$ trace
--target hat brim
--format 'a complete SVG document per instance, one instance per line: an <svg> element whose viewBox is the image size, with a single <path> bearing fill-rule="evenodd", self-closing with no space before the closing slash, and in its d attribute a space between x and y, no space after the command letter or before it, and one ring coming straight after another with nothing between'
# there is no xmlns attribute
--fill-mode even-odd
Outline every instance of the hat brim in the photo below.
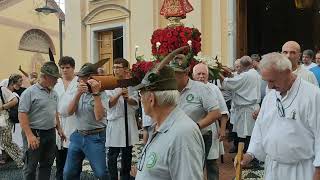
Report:
<svg viewBox="0 0 320 180"><path fill-rule="evenodd" d="M57 74L45 73L45 74L55 78L58 78L56 79L63 77L59 74Z"/></svg>
<svg viewBox="0 0 320 180"><path fill-rule="evenodd" d="M172 67L172 69L176 72L187 72L188 70L188 68L184 69L177 67Z"/></svg>
<svg viewBox="0 0 320 180"><path fill-rule="evenodd" d="M89 76L93 74L94 73L85 73L79 72L74 74L79 77Z"/></svg>
<svg viewBox="0 0 320 180"><path fill-rule="evenodd" d="M144 89L146 86L146 85L141 83L137 85L132 88L137 91Z"/></svg>

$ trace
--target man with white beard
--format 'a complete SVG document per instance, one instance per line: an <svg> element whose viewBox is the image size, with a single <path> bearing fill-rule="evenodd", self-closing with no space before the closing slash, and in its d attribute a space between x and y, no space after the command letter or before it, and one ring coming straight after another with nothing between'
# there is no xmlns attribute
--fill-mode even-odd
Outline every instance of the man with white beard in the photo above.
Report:
<svg viewBox="0 0 320 180"><path fill-rule="evenodd" d="M271 90L266 96L264 100L257 120L253 131L248 151L243 157L241 164L244 165L248 164L252 159L256 158L265 162L265 180L280 180L284 179L297 180L305 179L306 180L316 180L320 179L320 123L319 124L320 116L319 108L320 104L320 90L315 86L307 82L292 72L292 65L288 59L279 53L271 53L264 56L260 64L262 79L268 82L268 86Z"/></svg>

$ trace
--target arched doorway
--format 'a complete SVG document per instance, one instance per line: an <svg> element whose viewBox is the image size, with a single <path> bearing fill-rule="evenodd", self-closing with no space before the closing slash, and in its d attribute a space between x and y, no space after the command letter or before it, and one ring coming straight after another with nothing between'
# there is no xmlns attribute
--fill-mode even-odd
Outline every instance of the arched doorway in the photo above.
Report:
<svg viewBox="0 0 320 180"><path fill-rule="evenodd" d="M256 53L263 54L275 51L280 51L283 43L289 40L295 40L300 44L302 49L308 49L319 50L320 44L320 3L318 0L314 0L312 8L302 9L296 8L294 0L238 0L237 5L237 29L238 35L237 39L238 51L237 56Z"/></svg>

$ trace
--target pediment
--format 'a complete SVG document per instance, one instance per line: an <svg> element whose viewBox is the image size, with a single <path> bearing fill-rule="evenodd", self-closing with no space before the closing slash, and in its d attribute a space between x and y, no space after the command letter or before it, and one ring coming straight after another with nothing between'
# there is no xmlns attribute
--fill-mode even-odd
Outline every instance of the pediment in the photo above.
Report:
<svg viewBox="0 0 320 180"><path fill-rule="evenodd" d="M89 24L93 24L108 21L118 19L125 18L130 16L130 11L126 8L122 6L113 4L106 4L108 5L103 5L98 7L94 9L83 19L83 23L87 25Z"/></svg>

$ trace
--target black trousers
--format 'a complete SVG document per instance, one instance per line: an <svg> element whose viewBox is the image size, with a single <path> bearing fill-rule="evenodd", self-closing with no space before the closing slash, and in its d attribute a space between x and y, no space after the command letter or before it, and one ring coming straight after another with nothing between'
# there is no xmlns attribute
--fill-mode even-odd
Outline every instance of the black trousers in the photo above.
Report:
<svg viewBox="0 0 320 180"><path fill-rule="evenodd" d="M24 161L23 174L24 180L31 180L40 179L38 180L50 179L51 172L51 168L55 158L56 150L56 132L54 127L53 129L47 130L38 130L32 129L33 134L40 140L40 145L38 149L33 150L28 148L28 144L27 139L24 133L22 132L23 141L24 149Z"/></svg>
<svg viewBox="0 0 320 180"><path fill-rule="evenodd" d="M67 156L68 148L66 148L62 147L59 151L57 147L56 156L56 170L57 168L56 175L56 180L63 180L63 171L65 164Z"/></svg>
<svg viewBox="0 0 320 180"><path fill-rule="evenodd" d="M129 180L130 178L131 165L132 157L132 146L128 146L130 147L109 147L108 156L108 167L110 176L110 180L118 180L117 160L118 157L121 150L121 168L120 172L121 180Z"/></svg>

